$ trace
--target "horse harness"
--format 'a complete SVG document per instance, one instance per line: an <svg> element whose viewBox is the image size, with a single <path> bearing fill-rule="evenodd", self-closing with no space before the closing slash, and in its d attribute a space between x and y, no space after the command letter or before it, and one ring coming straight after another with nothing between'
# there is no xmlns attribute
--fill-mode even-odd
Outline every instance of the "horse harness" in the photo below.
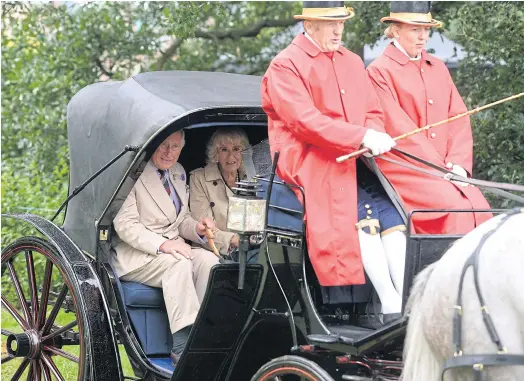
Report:
<svg viewBox="0 0 524 381"><path fill-rule="evenodd" d="M444 381L445 372L455 368L472 367L474 375L474 381L483 381L485 373L483 373L485 366L514 366L519 365L524 366L524 355L508 354L506 348L501 341L483 298L478 281L478 273L479 259L481 248L490 236L494 233L513 215L524 212L524 208L516 208L509 211L499 222L500 223L482 237L478 245L465 264L460 279L458 295L453 318L453 343L455 347L454 357L450 358L445 362L442 374L440 379ZM469 267L473 267L474 282L478 298L480 302L483 321L492 341L498 347L498 353L494 354L482 354L464 355L462 349L462 318L463 314L462 305L462 292L465 275Z"/></svg>

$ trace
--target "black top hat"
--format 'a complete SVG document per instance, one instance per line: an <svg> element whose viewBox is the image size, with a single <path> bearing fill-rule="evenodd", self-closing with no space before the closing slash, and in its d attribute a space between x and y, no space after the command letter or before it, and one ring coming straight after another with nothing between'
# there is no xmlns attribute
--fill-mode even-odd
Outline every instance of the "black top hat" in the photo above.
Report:
<svg viewBox="0 0 524 381"><path fill-rule="evenodd" d="M354 16L354 12L353 9L344 6L344 1L303 1L303 7L302 14L293 16L295 19L308 20L345 20Z"/></svg>
<svg viewBox="0 0 524 381"><path fill-rule="evenodd" d="M384 17L379 21L384 22L397 22L415 25L419 25L439 27L443 26L442 22L433 19L430 11L431 9L431 1L391 1L390 12L389 17Z"/></svg>

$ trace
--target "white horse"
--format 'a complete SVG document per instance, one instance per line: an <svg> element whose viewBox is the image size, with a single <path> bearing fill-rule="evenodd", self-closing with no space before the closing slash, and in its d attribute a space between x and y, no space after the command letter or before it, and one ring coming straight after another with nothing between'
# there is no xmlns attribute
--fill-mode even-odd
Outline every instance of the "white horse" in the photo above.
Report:
<svg viewBox="0 0 524 381"><path fill-rule="evenodd" d="M499 224L504 215L500 215L487 221L456 242L440 260L424 269L416 278L405 310L410 314L404 350L404 366L401 381L440 381L445 361L453 356L455 351L452 334L452 322L459 289L459 282L464 265L479 243L482 237ZM519 213L509 216L506 222L490 236L482 246L479 255L478 278L481 291L502 344L507 348L507 353L524 355L524 208ZM498 350L496 345L492 342L482 318L481 308L473 280L473 271L471 266L464 277L462 296L462 350L464 355L473 354L496 354ZM483 380L504 381L524 381L524 366L485 366ZM446 381L473 381L472 367L446 371Z"/></svg>

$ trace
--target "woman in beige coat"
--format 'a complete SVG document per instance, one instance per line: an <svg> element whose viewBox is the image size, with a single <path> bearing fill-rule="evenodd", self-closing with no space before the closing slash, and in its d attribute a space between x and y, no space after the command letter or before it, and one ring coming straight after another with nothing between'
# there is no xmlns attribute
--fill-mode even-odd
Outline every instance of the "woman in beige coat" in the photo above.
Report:
<svg viewBox="0 0 524 381"><path fill-rule="evenodd" d="M215 236L215 243L221 254L226 254L238 247L239 241L238 235L227 231L227 214L229 197L234 194L231 188L235 187L235 182L246 177L242 162L241 152L249 146L247 135L241 129L233 128L220 128L211 137L207 146L207 166L191 171L190 184L190 207L193 218L213 218L217 229Z"/></svg>

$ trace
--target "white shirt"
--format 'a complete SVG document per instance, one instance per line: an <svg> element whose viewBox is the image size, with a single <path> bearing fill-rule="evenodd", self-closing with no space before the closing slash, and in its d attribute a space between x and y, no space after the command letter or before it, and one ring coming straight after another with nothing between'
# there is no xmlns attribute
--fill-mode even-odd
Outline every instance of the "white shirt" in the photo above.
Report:
<svg viewBox="0 0 524 381"><path fill-rule="evenodd" d="M403 53L412 61L416 61L421 59L421 54L414 58L410 57L408 53L406 51L400 44L396 39L393 39L393 43L395 47L396 47Z"/></svg>
<svg viewBox="0 0 524 381"><path fill-rule="evenodd" d="M304 31L304 33L305 37L309 40L317 47L322 51L321 47L316 43L308 33Z"/></svg>

